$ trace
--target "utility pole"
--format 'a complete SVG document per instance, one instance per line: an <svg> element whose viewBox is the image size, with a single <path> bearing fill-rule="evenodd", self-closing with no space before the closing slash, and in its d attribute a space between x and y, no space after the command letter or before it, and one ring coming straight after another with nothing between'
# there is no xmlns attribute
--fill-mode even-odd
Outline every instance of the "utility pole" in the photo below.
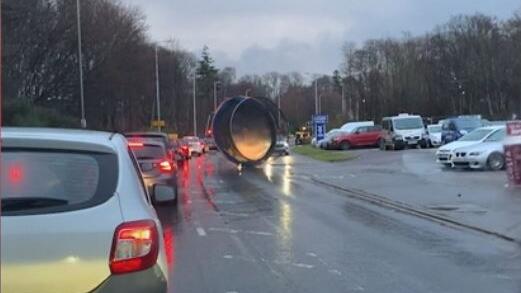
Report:
<svg viewBox="0 0 521 293"><path fill-rule="evenodd" d="M319 111L318 106L319 108L318 101L318 79L315 79L315 114L318 115L319 113Z"/></svg>
<svg viewBox="0 0 521 293"><path fill-rule="evenodd" d="M213 96L214 100L214 112L216 111L217 107L217 85L220 84L220 81L214 81L213 85L214 89L213 87L214 98Z"/></svg>
<svg viewBox="0 0 521 293"><path fill-rule="evenodd" d="M342 113L345 118L346 112L346 104L345 97L344 84L342 84L341 89L341 95L342 109Z"/></svg>
<svg viewBox="0 0 521 293"><path fill-rule="evenodd" d="M156 89L156 100L157 108L156 106L157 112L156 111L157 121L157 127L159 132L161 131L161 127L160 122L161 118L160 111L160 89L159 74L158 55L158 47L156 44L155 49L155 69Z"/></svg>
<svg viewBox="0 0 521 293"><path fill-rule="evenodd" d="M78 53L78 65L79 69L80 89L80 93L81 115L81 121L80 119L81 128L86 128L87 124L85 114L84 90L83 78L82 53L81 23L81 19L80 0L76 0L77 16L77 31Z"/></svg>
<svg viewBox="0 0 521 293"><path fill-rule="evenodd" d="M194 136L197 136L197 125L196 100L196 71L194 68L193 79L193 130Z"/></svg>
<svg viewBox="0 0 521 293"><path fill-rule="evenodd" d="M281 117L281 95L279 91L278 96L278 119L277 121L279 129L281 127L280 123Z"/></svg>

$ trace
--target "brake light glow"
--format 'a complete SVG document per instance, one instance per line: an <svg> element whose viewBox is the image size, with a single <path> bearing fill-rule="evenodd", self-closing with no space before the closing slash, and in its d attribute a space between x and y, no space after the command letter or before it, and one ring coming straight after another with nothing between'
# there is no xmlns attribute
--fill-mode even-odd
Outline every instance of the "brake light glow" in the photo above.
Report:
<svg viewBox="0 0 521 293"><path fill-rule="evenodd" d="M8 176L9 180L12 184L16 184L20 183L23 179L24 178L24 174L22 166L18 165L13 165L9 167L8 172Z"/></svg>
<svg viewBox="0 0 521 293"><path fill-rule="evenodd" d="M142 220L138 221L128 222L122 224L117 227L115 232L110 256L109 265L112 274L123 274L147 269L156 264L158 256L159 246L158 230L154 221L150 220Z"/></svg>
<svg viewBox="0 0 521 293"><path fill-rule="evenodd" d="M164 160L166 161L162 161L159 165L160 170L163 172L171 172L173 168L172 169L172 164L168 161Z"/></svg>
<svg viewBox="0 0 521 293"><path fill-rule="evenodd" d="M129 142L128 144L130 148L140 148L144 147L144 144L140 142Z"/></svg>

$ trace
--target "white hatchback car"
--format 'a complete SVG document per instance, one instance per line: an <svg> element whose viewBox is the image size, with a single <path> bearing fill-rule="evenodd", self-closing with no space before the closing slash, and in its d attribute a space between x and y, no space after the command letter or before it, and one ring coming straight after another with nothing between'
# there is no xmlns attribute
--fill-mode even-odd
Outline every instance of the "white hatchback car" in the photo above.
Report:
<svg viewBox="0 0 521 293"><path fill-rule="evenodd" d="M113 292L166 292L168 276L165 247L161 225L142 180L139 167L130 150L124 137L119 134L93 131L38 128L1 128L2 143L1 178L0 192L2 196L1 233L1 293L31 292L47 293L62 292L92 292L96 293ZM153 194L157 201L172 195L173 191L171 187L156 185Z"/></svg>

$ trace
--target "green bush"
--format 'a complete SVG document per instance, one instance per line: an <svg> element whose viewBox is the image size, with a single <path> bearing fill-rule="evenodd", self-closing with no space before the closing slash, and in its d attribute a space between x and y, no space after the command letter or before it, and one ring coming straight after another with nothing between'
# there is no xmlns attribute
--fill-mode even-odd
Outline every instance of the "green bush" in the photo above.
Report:
<svg viewBox="0 0 521 293"><path fill-rule="evenodd" d="M36 127L54 127L73 128L79 126L79 121L68 115L65 115L57 110L34 105L26 101L15 101L13 102L5 102L2 108L2 126L13 126Z"/></svg>

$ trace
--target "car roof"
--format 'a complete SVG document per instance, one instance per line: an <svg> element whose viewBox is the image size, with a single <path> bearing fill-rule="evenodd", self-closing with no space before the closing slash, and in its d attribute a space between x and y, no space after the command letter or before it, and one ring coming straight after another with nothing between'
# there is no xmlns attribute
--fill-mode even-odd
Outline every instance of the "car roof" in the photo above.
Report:
<svg viewBox="0 0 521 293"><path fill-rule="evenodd" d="M165 133L159 132L127 132L126 131L125 136L158 136L167 137L169 136Z"/></svg>
<svg viewBox="0 0 521 293"><path fill-rule="evenodd" d="M114 136L120 136L120 134L100 131L77 129L26 127L1 127L1 137L3 141L3 146L12 147L36 147L41 146L46 148L61 149L89 150L96 151L105 151L116 152L116 147L111 141Z"/></svg>
<svg viewBox="0 0 521 293"><path fill-rule="evenodd" d="M494 130L502 129L506 129L506 126L504 125L492 125L490 126L486 126L477 128L477 129Z"/></svg>

